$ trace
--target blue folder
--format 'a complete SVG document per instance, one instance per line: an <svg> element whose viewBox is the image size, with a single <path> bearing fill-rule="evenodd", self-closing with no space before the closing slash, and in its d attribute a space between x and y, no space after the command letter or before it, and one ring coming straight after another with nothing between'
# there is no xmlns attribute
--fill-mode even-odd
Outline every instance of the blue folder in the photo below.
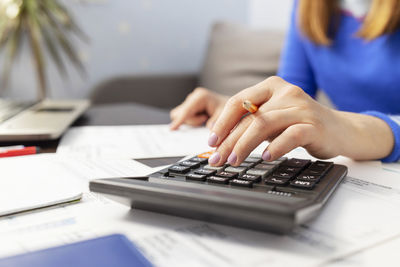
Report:
<svg viewBox="0 0 400 267"><path fill-rule="evenodd" d="M98 238L61 246L28 253L0 259L0 267L6 266L25 267L72 267L86 267L90 266L103 267L130 267L134 266L141 267L153 266L126 237L119 234L115 234Z"/></svg>

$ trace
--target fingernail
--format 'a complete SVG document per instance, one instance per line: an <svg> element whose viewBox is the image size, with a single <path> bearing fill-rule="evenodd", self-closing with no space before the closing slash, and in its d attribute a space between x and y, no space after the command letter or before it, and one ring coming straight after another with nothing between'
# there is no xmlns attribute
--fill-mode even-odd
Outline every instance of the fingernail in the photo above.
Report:
<svg viewBox="0 0 400 267"><path fill-rule="evenodd" d="M213 153L210 157L208 161L211 164L215 164L219 162L220 160L220 156L219 152L214 152L216 153Z"/></svg>
<svg viewBox="0 0 400 267"><path fill-rule="evenodd" d="M235 152L233 151L229 156L227 162L228 160L228 163L232 165L236 163L237 159L237 156Z"/></svg>
<svg viewBox="0 0 400 267"><path fill-rule="evenodd" d="M208 145L211 146L215 146L217 142L218 138L218 136L213 132L212 132L209 137L208 141Z"/></svg>
<svg viewBox="0 0 400 267"><path fill-rule="evenodd" d="M264 151L262 155L262 159L266 161L269 161L271 159L271 155L269 151L267 150L268 151Z"/></svg>

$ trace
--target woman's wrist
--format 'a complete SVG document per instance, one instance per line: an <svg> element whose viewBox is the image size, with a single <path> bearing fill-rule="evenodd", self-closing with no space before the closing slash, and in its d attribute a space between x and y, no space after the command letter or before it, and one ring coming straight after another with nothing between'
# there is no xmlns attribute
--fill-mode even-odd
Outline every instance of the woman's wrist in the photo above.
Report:
<svg viewBox="0 0 400 267"><path fill-rule="evenodd" d="M336 111L338 117L342 123L342 127L338 127L343 133L338 133L340 136L340 142L339 146L341 151L339 154L358 160L368 160L381 159L387 157L392 151L395 143L392 131L389 125L383 120L374 116L348 112Z"/></svg>

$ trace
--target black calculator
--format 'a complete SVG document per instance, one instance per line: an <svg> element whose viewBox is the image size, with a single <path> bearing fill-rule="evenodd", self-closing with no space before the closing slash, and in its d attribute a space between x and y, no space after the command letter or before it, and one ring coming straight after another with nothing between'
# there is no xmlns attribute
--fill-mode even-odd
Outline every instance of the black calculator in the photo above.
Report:
<svg viewBox="0 0 400 267"><path fill-rule="evenodd" d="M178 162L162 170L145 177L101 179L90 181L90 190L105 195L134 208L190 218L216 223L224 224L257 230L279 233L288 233L296 226L307 222L316 217L337 187L347 174L347 167L327 161L313 161L305 159L283 157L277 160L270 162L263 161L260 156L250 156L239 166L235 167L228 164L218 167L208 165L209 153L204 153Z"/></svg>

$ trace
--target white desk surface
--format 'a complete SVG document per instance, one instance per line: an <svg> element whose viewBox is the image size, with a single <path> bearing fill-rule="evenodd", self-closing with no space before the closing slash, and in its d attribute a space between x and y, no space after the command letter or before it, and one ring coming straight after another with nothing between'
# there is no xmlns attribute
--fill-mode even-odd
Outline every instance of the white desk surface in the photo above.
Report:
<svg viewBox="0 0 400 267"><path fill-rule="evenodd" d="M349 166L349 178L341 185L319 217L314 221L297 229L291 235L281 236L203 222L138 210L133 210L87 191L88 180L93 178L93 170L96 162L100 165L118 166L118 170L128 174L140 169L139 164L132 168L123 158L112 162L92 161L88 163L61 155L53 155L54 162L64 162L66 168L74 170L74 179L80 182L85 195L80 203L4 218L0 222L0 256L6 256L72 242L112 233L122 233L127 235L154 264L162 266L377 266L379 262L384 266L398 266L397 252L400 248L400 169L398 164L383 165L379 162L356 163L340 157L334 160ZM291 152L290 157L309 157L301 148ZM110 168L95 171L97 177L109 174ZM86 169L79 164L90 166ZM144 167L140 171L150 171Z"/></svg>

